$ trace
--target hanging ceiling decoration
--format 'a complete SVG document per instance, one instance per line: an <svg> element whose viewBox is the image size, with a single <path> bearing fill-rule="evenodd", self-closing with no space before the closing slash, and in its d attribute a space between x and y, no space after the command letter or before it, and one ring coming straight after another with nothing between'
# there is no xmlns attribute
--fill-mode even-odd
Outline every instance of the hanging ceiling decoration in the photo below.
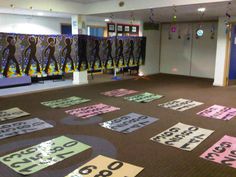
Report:
<svg viewBox="0 0 236 177"><path fill-rule="evenodd" d="M171 25L170 23L168 34L168 39L171 40L172 38L172 36L171 31L172 33L171 29Z"/></svg>
<svg viewBox="0 0 236 177"><path fill-rule="evenodd" d="M187 33L186 37L187 35L187 40L190 40L191 36L191 27L189 23L188 26Z"/></svg>
<svg viewBox="0 0 236 177"><path fill-rule="evenodd" d="M153 8L149 9L149 17L147 22L144 22L144 27L143 25L144 29L145 30L159 30L159 25L156 21L155 18L156 20L155 14L153 9L151 9Z"/></svg>
<svg viewBox="0 0 236 177"><path fill-rule="evenodd" d="M204 31L202 25L203 18L205 13L205 8L202 7L198 9L199 14L200 18L200 21L198 27L196 31L196 39L200 38L201 37L204 35Z"/></svg>
<svg viewBox="0 0 236 177"><path fill-rule="evenodd" d="M150 9L150 14L149 19L150 23L155 23L154 18L154 13L153 9Z"/></svg>
<svg viewBox="0 0 236 177"><path fill-rule="evenodd" d="M216 29L215 24L212 24L211 29L211 39L214 39L215 37L215 31Z"/></svg>
<svg viewBox="0 0 236 177"><path fill-rule="evenodd" d="M134 12L131 12L130 19L130 24L132 25L135 21L135 19Z"/></svg>
<svg viewBox="0 0 236 177"><path fill-rule="evenodd" d="M178 28L178 39L179 39L183 38L181 36L181 29L179 24L177 30Z"/></svg>
<svg viewBox="0 0 236 177"><path fill-rule="evenodd" d="M172 22L173 24L171 26L171 32L174 33L177 31L176 23L177 21L177 10L175 4L173 7L173 13Z"/></svg>
<svg viewBox="0 0 236 177"><path fill-rule="evenodd" d="M114 15L115 14L111 13L109 18L111 23L113 23L114 17Z"/></svg>
<svg viewBox="0 0 236 177"><path fill-rule="evenodd" d="M228 2L225 15L225 19L224 23L225 21L226 32L227 34L230 30L230 26L231 12L232 8L231 10L231 2Z"/></svg>

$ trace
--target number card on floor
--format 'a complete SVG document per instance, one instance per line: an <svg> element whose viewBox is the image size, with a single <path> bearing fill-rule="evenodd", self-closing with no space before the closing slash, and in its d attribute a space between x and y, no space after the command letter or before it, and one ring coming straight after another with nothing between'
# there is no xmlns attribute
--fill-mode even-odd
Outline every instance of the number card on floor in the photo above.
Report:
<svg viewBox="0 0 236 177"><path fill-rule="evenodd" d="M17 118L30 115L30 114L16 107L14 108L13 108L5 110L0 111L0 121L4 121Z"/></svg>
<svg viewBox="0 0 236 177"><path fill-rule="evenodd" d="M147 103L152 101L155 100L159 99L163 97L162 95L158 95L151 93L146 92L144 93L128 97L123 98L130 101L132 101L140 103Z"/></svg>
<svg viewBox="0 0 236 177"><path fill-rule="evenodd" d="M23 134L24 134L28 133L45 129L54 127L52 125L44 121L37 118L32 118L34 119L30 119L22 121L21 121L5 124L0 125L0 139L2 139L18 135Z"/></svg>
<svg viewBox="0 0 236 177"><path fill-rule="evenodd" d="M102 123L100 123L101 126L108 129L112 129L111 130L123 133L130 133L134 131L144 127L148 125L153 123L159 119L148 116L143 115L134 113L131 113L126 115L109 121Z"/></svg>
<svg viewBox="0 0 236 177"><path fill-rule="evenodd" d="M190 125L188 125L181 123L179 123L161 133L151 138L152 141L161 143L165 145L171 146L182 149L183 150L191 151L192 150L205 140L207 137L211 135L214 131L212 130L205 129Z"/></svg>
<svg viewBox="0 0 236 177"><path fill-rule="evenodd" d="M118 89L114 90L100 93L106 96L115 97L120 97L131 94L137 93L139 91L124 89Z"/></svg>
<svg viewBox="0 0 236 177"><path fill-rule="evenodd" d="M73 172L66 176L64 177L109 177L107 176L114 177L134 177L138 175L144 168L127 163L110 158L100 155L95 158L84 165L77 169Z"/></svg>
<svg viewBox="0 0 236 177"><path fill-rule="evenodd" d="M174 100L166 103L160 104L158 106L166 108L173 109L171 110L183 111L199 106L203 104L204 103L199 102L186 99L180 98L181 99Z"/></svg>
<svg viewBox="0 0 236 177"><path fill-rule="evenodd" d="M54 100L45 102L41 102L42 105L52 108L64 108L79 104L87 102L91 101L89 100L91 99L86 99L74 96L71 97L63 99Z"/></svg>
<svg viewBox="0 0 236 177"><path fill-rule="evenodd" d="M0 161L18 173L22 174L23 175L29 175L54 164L72 156L84 151L90 148L90 146L64 136L59 137L39 144L26 149L21 150L14 153L9 154L0 158Z"/></svg>
<svg viewBox="0 0 236 177"><path fill-rule="evenodd" d="M97 104L89 106L79 108L66 111L66 113L70 114L70 115L85 119L88 118L105 113L111 112L113 111L120 110L120 108L115 107L108 105L107 105L100 103L101 104Z"/></svg>
<svg viewBox="0 0 236 177"><path fill-rule="evenodd" d="M226 120L229 120L236 116L236 109L234 108L227 107L218 105L214 105L196 114L198 115L210 118Z"/></svg>
<svg viewBox="0 0 236 177"><path fill-rule="evenodd" d="M231 167L236 168L236 137L233 137L225 135L225 136L214 145L210 148L204 153L200 156L202 158L211 161L221 164L223 164Z"/></svg>

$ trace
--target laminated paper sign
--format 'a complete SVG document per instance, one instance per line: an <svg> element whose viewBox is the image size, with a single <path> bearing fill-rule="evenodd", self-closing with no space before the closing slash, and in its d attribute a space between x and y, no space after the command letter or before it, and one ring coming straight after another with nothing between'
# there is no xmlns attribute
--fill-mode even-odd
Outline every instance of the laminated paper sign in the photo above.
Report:
<svg viewBox="0 0 236 177"><path fill-rule="evenodd" d="M54 164L72 156L84 151L90 148L91 147L87 145L75 140L68 138L64 136L60 136L60 137L44 142L26 149L21 150L7 155L0 158L0 161L18 173L22 174L23 175L27 175L32 174L38 171Z"/></svg>
<svg viewBox="0 0 236 177"><path fill-rule="evenodd" d="M116 107L115 107L108 105L107 105L100 103L101 104L97 104L93 105L80 108L69 110L65 112L71 115L85 119L91 117L105 113L114 111L119 110L121 109Z"/></svg>
<svg viewBox="0 0 236 177"><path fill-rule="evenodd" d="M102 94L106 96L115 97L120 97L131 94L136 93L138 92L134 90L122 89L117 89L115 90L109 91L101 93Z"/></svg>
<svg viewBox="0 0 236 177"><path fill-rule="evenodd" d="M223 164L231 167L236 168L236 137L233 137L225 135L222 139L221 139L215 144L200 156L202 158L211 161L221 164Z"/></svg>
<svg viewBox="0 0 236 177"><path fill-rule="evenodd" d="M161 143L166 145L171 146L182 149L183 150L191 151L192 150L202 142L209 136L214 132L214 131L197 127L191 125L187 125L182 123L179 123L161 133L151 138L152 141Z"/></svg>
<svg viewBox="0 0 236 177"><path fill-rule="evenodd" d="M32 119L21 121L5 124L0 125L0 139L2 139L18 135L23 134L40 130L48 128L52 128L53 126L46 122L37 118L34 118Z"/></svg>
<svg viewBox="0 0 236 177"><path fill-rule="evenodd" d="M95 158L79 168L74 171L66 176L64 177L109 177L107 176L116 177L134 177L138 175L143 169L142 167L137 166L127 163L110 158L100 155Z"/></svg>
<svg viewBox="0 0 236 177"><path fill-rule="evenodd" d="M144 93L128 97L125 97L126 100L133 101L141 103L147 103L157 99L159 99L163 97L162 95L157 95L150 93L146 92Z"/></svg>
<svg viewBox="0 0 236 177"><path fill-rule="evenodd" d="M13 119L25 116L30 115L29 113L25 112L22 110L16 107L14 108L13 108L5 110L0 111L0 121L4 121L6 120Z"/></svg>
<svg viewBox="0 0 236 177"><path fill-rule="evenodd" d="M229 120L236 116L236 109L234 108L227 107L218 105L214 105L198 113L197 114L205 117L219 119L225 120Z"/></svg>
<svg viewBox="0 0 236 177"><path fill-rule="evenodd" d="M80 98L80 97L73 96L68 98L55 100L45 102L41 102L41 104L42 104L49 107L54 108L64 108L75 105L83 103L90 101L89 99Z"/></svg>
<svg viewBox="0 0 236 177"><path fill-rule="evenodd" d="M160 104L158 105L165 108L168 108L173 110L182 111L183 111L199 106L203 104L203 103L190 100L181 98L180 99L174 100L166 103Z"/></svg>
<svg viewBox="0 0 236 177"><path fill-rule="evenodd" d="M113 120L102 123L100 123L101 126L105 128L113 130L118 132L125 133L129 133L139 129L148 125L158 120L159 119L148 116L143 115L134 113L131 113L124 116L114 119Z"/></svg>

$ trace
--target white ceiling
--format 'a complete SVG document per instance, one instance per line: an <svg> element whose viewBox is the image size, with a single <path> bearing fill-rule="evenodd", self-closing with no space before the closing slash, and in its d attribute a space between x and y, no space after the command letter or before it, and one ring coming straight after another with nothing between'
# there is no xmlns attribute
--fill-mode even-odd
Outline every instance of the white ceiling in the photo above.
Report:
<svg viewBox="0 0 236 177"><path fill-rule="evenodd" d="M68 18L74 14L79 14L79 8L83 10L84 14L107 18L109 18L111 14L110 11L117 11L113 13L115 19L130 19L131 12L134 14L136 20L148 21L150 14L150 9L146 8L151 7L144 4L150 2L155 3L155 2L160 3L160 2L164 3L168 1L168 4L161 4L160 8L154 8L154 20L160 22L167 22L172 21L173 11L173 2L177 3L181 1L173 0L132 0L132 2L137 2L132 4L138 6L140 10L135 10L129 7L127 9L132 10L132 11L128 11L122 8L115 7L120 0L42 0L38 1L34 0L27 0L32 2L33 10L29 9L30 4L26 4L25 0L15 0L16 9L9 8L9 3L6 3L6 0L0 0L0 13L18 14L27 15L36 15L37 17L38 12L44 12L43 16L61 17ZM207 2L209 3L193 4L197 1L189 0L187 1L181 0L183 2L188 2L192 5L182 5L176 6L177 12L177 21L195 21L199 20L199 15L196 9L200 7L205 7L206 11L203 20L216 20L220 16L224 16L227 8L228 0L198 0L198 2ZM236 0L233 0L232 2L230 14L236 16ZM131 6L131 0L124 0L127 6ZM100 13L95 10L99 9L103 12L109 11L109 13ZM49 11L49 8L53 8L52 12ZM145 7L146 9L141 9ZM158 4L155 5L158 7Z"/></svg>
<svg viewBox="0 0 236 177"><path fill-rule="evenodd" d="M177 13L176 12L177 17L177 21L196 21L200 20L200 15L197 11L197 9L201 7L205 7L206 9L205 14L204 12L203 20L216 20L220 16L224 16L226 12L228 2L221 2L217 3L211 3L198 5L194 5L180 6L176 7ZM138 20L149 21L150 14L150 9L145 9L141 10L137 10L122 12L118 12L114 13L113 12L114 18L123 19L123 18L127 19L131 19L131 14L134 14L135 19ZM174 12L173 7L166 7L164 8L159 8L153 9L154 15L154 20L160 22L167 22L172 21L173 13ZM231 2L231 8L230 13L232 16L236 16L236 1ZM111 16L111 13L106 13L104 14L96 14L96 16L100 16L105 18Z"/></svg>
<svg viewBox="0 0 236 177"><path fill-rule="evenodd" d="M86 4L99 2L104 1L109 1L107 0L63 0L65 1L78 2L79 3Z"/></svg>

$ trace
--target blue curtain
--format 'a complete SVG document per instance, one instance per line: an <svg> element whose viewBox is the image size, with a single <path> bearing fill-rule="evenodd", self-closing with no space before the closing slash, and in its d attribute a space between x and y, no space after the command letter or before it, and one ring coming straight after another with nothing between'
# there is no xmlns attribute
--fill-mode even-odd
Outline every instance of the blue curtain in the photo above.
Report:
<svg viewBox="0 0 236 177"><path fill-rule="evenodd" d="M104 28L102 28L90 27L90 35L93 36L99 37L103 37L104 32Z"/></svg>

